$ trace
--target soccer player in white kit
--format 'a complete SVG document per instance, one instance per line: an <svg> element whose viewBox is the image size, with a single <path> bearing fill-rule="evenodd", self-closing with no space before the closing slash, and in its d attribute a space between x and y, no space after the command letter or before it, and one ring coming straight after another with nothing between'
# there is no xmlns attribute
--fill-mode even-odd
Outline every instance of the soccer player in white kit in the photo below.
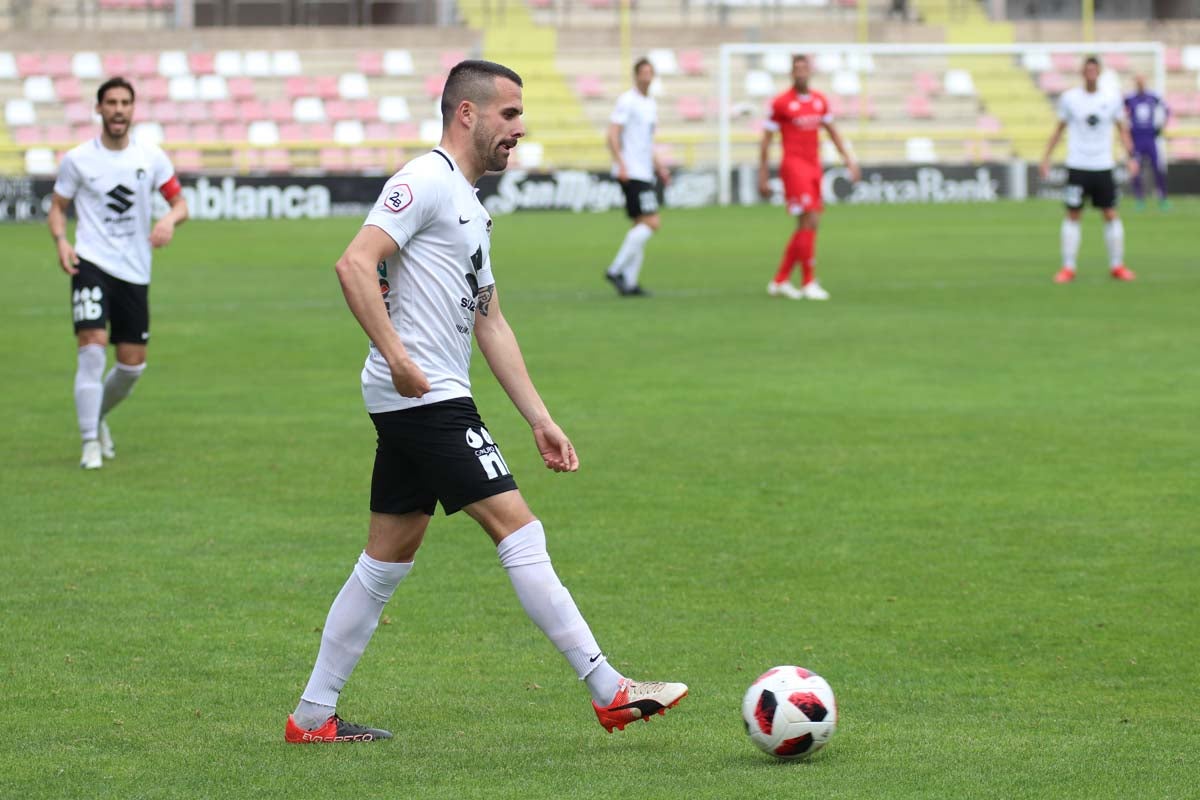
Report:
<svg viewBox="0 0 1200 800"><path fill-rule="evenodd" d="M620 95L613 111L607 135L607 142L613 157L612 173L620 183L626 199L626 212L632 224L605 276L621 296L643 296L647 294L639 283L646 243L661 225L654 182L656 174L664 186L670 184L670 173L659 161L654 150L654 133L657 122L656 100L648 94L656 72L648 59L642 58L634 64L635 86Z"/></svg>
<svg viewBox="0 0 1200 800"><path fill-rule="evenodd" d="M59 265L71 278L74 327L79 346L74 394L82 447L81 466L88 470L102 468L104 458L113 458L116 452L106 417L131 391L144 370L150 332L148 296L151 273L151 247L163 247L172 240L175 227L187 219L189 212L171 162L158 146L133 140L130 135L135 103L134 87L121 77L111 78L98 88L96 110L102 121L101 135L67 152L54 185L48 224L56 245ZM169 203L169 212L150 227L154 191L159 192ZM74 246L67 238L67 210L73 199L78 219ZM105 376L106 350L110 342L116 346L116 362Z"/></svg>
<svg viewBox="0 0 1200 800"><path fill-rule="evenodd" d="M1085 86L1071 88L1060 96L1057 110L1058 122L1049 140L1040 171L1042 179L1048 178L1052 154L1064 131L1068 134L1067 170L1068 178L1065 194L1066 216L1060 230L1062 265L1054 279L1056 283L1068 283L1076 278L1076 261L1081 239L1081 216L1085 201L1090 198L1093 206L1099 209L1105 221L1104 237L1109 257L1110 274L1115 280L1132 281L1136 275L1124 265L1124 227L1117 213L1117 189L1113 173L1115 162L1112 153L1112 135L1114 125L1128 154L1130 175L1137 175L1138 164L1133 155L1133 143L1124 116L1122 97L1100 91L1098 85L1101 68L1099 60L1093 56L1086 58L1082 70Z"/></svg>
<svg viewBox="0 0 1200 800"><path fill-rule="evenodd" d="M377 433L368 543L328 612L315 665L297 708L285 724L285 740L292 743L351 742L392 738L388 731L346 722L335 713L338 696L372 636L385 605L410 570L438 502L447 515L464 509L490 536L524 610L563 655L591 693L595 713L605 730L623 729L629 722L665 712L688 693L684 683L632 682L611 666L551 563L542 524L529 509L472 400L468 375L473 332L489 367L529 425L545 466L557 472L575 472L580 464L570 441L552 418L529 377L517 340L501 312L490 256L491 218L476 196L474 184L486 171L502 171L524 131L521 77L490 61L462 61L450 71L442 95L443 134L439 147L411 161L388 181L371 212L335 267L348 305L371 342L361 381L364 399Z"/></svg>

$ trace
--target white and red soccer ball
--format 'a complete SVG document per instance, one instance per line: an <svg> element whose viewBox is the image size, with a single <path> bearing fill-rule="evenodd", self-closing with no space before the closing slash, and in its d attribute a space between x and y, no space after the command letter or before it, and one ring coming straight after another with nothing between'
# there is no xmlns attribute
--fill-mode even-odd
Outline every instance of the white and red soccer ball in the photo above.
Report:
<svg viewBox="0 0 1200 800"><path fill-rule="evenodd" d="M743 699L742 712L747 732L753 743L765 752L782 759L796 759L808 756L821 749L836 731L837 713L835 697L828 683L818 675L798 666L777 666L760 675L747 691Z"/></svg>

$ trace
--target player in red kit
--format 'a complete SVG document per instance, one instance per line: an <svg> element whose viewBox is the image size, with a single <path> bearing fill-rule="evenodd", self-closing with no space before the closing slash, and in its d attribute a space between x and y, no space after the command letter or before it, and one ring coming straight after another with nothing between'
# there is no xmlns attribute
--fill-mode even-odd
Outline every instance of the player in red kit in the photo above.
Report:
<svg viewBox="0 0 1200 800"><path fill-rule="evenodd" d="M794 299L827 300L830 296L816 281L814 271L815 240L819 218L823 208L821 192L822 172L819 153L819 131L823 127L845 163L853 182L860 178L859 166L848 153L834 125L828 101L821 93L809 90L810 64L806 55L795 55L793 59L793 86L773 100L769 116L764 125L760 159L759 190L764 197L770 197L768 161L773 133L779 131L784 155L780 167L788 213L797 217L797 226L786 247L776 275L768 287L768 295ZM802 283L799 289L789 279L796 263L802 266Z"/></svg>

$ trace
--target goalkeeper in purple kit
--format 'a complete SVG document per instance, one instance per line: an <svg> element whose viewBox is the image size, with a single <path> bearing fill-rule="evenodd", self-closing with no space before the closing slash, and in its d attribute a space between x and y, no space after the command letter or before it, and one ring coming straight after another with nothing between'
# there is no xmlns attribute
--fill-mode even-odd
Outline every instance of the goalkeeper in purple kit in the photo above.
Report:
<svg viewBox="0 0 1200 800"><path fill-rule="evenodd" d="M1153 170L1161 208L1168 208L1165 164L1159 146L1159 138L1169 115L1168 106L1158 95L1147 90L1145 78L1139 75L1135 77L1136 91L1125 98L1125 102L1134 149L1130 155L1144 167L1139 174L1130 177L1138 208L1144 207L1145 203L1141 174Z"/></svg>

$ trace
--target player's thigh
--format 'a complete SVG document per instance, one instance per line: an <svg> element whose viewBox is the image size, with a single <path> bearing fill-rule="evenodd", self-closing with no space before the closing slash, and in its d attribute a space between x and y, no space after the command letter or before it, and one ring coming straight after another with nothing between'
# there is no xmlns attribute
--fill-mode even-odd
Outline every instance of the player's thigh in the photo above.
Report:
<svg viewBox="0 0 1200 800"><path fill-rule="evenodd" d="M130 344L140 346L143 351L143 361L145 347L149 340L150 332L149 286L113 279L109 289L109 308L111 335L111 341L115 344Z"/></svg>
<svg viewBox="0 0 1200 800"><path fill-rule="evenodd" d="M377 433L377 444L370 489L370 509L373 514L399 516L420 513L428 517L435 512L437 498L426 480L421 465L412 451L409 440L413 435L413 421L407 417L408 410L370 414Z"/></svg>
<svg viewBox="0 0 1200 800"><path fill-rule="evenodd" d="M514 489L479 500L464 507L463 510L477 522L497 544L512 533L536 519L519 491Z"/></svg>
<svg viewBox="0 0 1200 800"><path fill-rule="evenodd" d="M367 545L365 549L368 556L377 560L395 563L411 561L421 545L432 516L421 511L404 514L371 513Z"/></svg>
<svg viewBox="0 0 1200 800"><path fill-rule="evenodd" d="M1089 192L1093 206L1103 211L1116 209L1118 197L1115 179L1112 171L1096 172L1091 178Z"/></svg>
<svg viewBox="0 0 1200 800"><path fill-rule="evenodd" d="M74 330L81 346L98 343L108 344L107 328L110 314L110 277L95 265L85 259L80 259L77 273L71 276L71 305Z"/></svg>
<svg viewBox="0 0 1200 800"><path fill-rule="evenodd" d="M1075 212L1073 219L1077 219L1079 211L1083 208L1087 192L1087 185L1086 174L1082 171L1068 168L1068 178L1063 193L1063 201L1068 212Z"/></svg>

